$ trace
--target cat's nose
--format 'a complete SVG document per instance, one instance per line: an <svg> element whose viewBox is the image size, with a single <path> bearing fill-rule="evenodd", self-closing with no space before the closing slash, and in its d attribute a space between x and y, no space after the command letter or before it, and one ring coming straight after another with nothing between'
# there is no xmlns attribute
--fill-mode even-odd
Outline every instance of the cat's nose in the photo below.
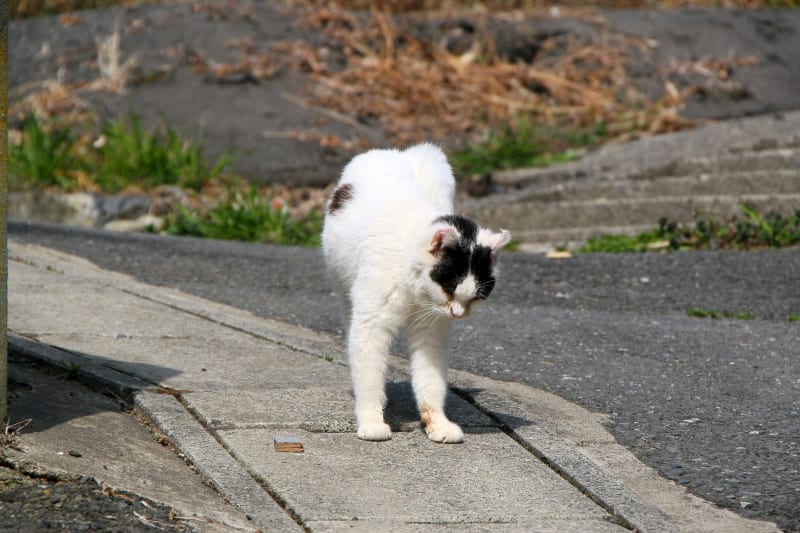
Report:
<svg viewBox="0 0 800 533"><path fill-rule="evenodd" d="M464 316L465 312L465 308L461 304L456 301L452 301L450 304L450 309L451 315L455 318L460 318Z"/></svg>

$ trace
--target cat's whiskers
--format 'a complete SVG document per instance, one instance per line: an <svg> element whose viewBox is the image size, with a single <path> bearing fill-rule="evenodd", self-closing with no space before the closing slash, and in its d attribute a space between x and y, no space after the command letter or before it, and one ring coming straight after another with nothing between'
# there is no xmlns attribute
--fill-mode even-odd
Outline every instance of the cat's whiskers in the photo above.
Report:
<svg viewBox="0 0 800 533"><path fill-rule="evenodd" d="M493 279L488 279L483 281L482 281L476 285L475 290L477 292L481 289L495 282L494 281Z"/></svg>
<svg viewBox="0 0 800 533"><path fill-rule="evenodd" d="M410 328L425 327L430 327L436 324L442 316L442 311L437 307L427 307L413 314L419 314L410 325ZM426 321L430 320L430 322Z"/></svg>
<svg viewBox="0 0 800 533"><path fill-rule="evenodd" d="M413 322L412 320L411 325L415 324L431 312L431 308L424 308L426 309L421 309L417 311L410 313L404 317L404 321L408 322L414 316Z"/></svg>
<svg viewBox="0 0 800 533"><path fill-rule="evenodd" d="M420 308L415 311L409 313L403 318L409 318L414 315L430 310L438 306L435 302L425 301L420 301L412 307L416 308Z"/></svg>

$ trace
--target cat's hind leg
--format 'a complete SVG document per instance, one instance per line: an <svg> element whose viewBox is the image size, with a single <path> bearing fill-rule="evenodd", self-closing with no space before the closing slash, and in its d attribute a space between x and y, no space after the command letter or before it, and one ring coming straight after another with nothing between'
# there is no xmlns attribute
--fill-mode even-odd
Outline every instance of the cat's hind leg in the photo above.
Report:
<svg viewBox="0 0 800 533"><path fill-rule="evenodd" d="M443 443L462 443L464 438L461 428L446 417L444 407L448 388L447 381L447 341L451 325L449 319L441 318L430 324L408 328L408 337L412 352L411 359L412 383L426 434L431 441Z"/></svg>

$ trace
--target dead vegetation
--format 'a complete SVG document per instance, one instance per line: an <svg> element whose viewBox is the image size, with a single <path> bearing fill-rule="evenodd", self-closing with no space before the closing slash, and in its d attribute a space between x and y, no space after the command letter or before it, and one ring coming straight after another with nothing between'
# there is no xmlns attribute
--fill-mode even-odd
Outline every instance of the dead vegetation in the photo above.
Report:
<svg viewBox="0 0 800 533"><path fill-rule="evenodd" d="M138 75L138 61L134 56L123 60L121 50L121 32L118 23L112 33L95 39L97 52L95 63L97 70L97 76L91 80L65 81L66 72L60 68L56 78L33 82L12 89L12 99L9 111L11 116L19 119L32 114L41 120L57 119L62 123L67 124L84 121L91 112L91 107L81 96L88 92L108 92L122 94ZM48 49L43 53L51 53Z"/></svg>
<svg viewBox="0 0 800 533"><path fill-rule="evenodd" d="M301 26L321 31L329 43L313 48L304 43L295 51L293 66L302 68L313 78L308 97L311 104L345 115L360 123L380 123L391 142L403 145L427 139L446 139L452 148L483 139L492 127L512 125L522 119L546 127L579 130L602 124L612 140L625 140L639 135L665 133L694 125L679 114L686 97L712 83L678 86L668 76L687 65L661 66L662 94L655 98L648 97L633 80L626 67L633 54L646 55L656 42L609 33L600 19L590 19L597 35L590 39L559 32L541 37L531 58L513 58L498 45L497 34L525 21L529 15L518 11L490 14L448 12L446 18L455 24L443 23L444 15L435 13L394 16L379 10L361 14L326 6L303 5ZM725 61L709 58L701 74L721 87L726 78ZM351 141L347 144L360 147L364 144ZM319 139L330 144L332 139Z"/></svg>
<svg viewBox="0 0 800 533"><path fill-rule="evenodd" d="M452 149L485 139L492 129L514 127L520 120L543 127L578 131L602 124L608 140L626 140L644 134L659 134L693 126L680 114L684 101L693 93L721 91L736 95L746 91L730 78L731 69L752 66L756 58L707 58L690 64L654 65L657 81L664 89L657 95L645 94L627 68L632 61L645 61L657 42L610 33L590 9L571 10L571 16L583 19L593 30L590 36L563 31L532 35L529 30L563 15L558 9L519 11L460 10L447 3L416 0L371 4L371 12L345 10L328 1L303 0L292 5L301 29L314 31L318 39L261 43L249 35L226 42L225 48L241 50L237 62L223 62L210 58L206 52L180 47L164 51L165 57L177 58L210 81L220 83L258 83L291 68L310 77L306 95L282 95L297 104L312 108L328 119L348 124L355 133L346 139L313 130L266 132L266 136L280 136L356 153L376 143L369 126L379 125L393 144L403 145L435 138ZM136 58L122 58L120 35L137 31L135 21L97 41L96 79L67 83L62 76L17 88L10 114L19 117L32 113L42 120L57 117L67 124L86 114L90 105L81 96L92 91L124 92L139 76ZM252 8L232 1L198 3L191 9L215 18L253 17ZM509 50L499 37L516 31L527 51ZM504 9L516 7L514 0L497 4ZM424 9L430 11L397 14L393 12ZM359 2L344 2L347 6L361 8ZM675 82L673 74L691 82ZM60 23L78 24L78 17Z"/></svg>
<svg viewBox="0 0 800 533"><path fill-rule="evenodd" d="M20 449L18 445L18 436L32 421L32 419L24 419L13 423L9 419L5 424L2 433L0 433L0 447L13 449L19 451Z"/></svg>
<svg viewBox="0 0 800 533"><path fill-rule="evenodd" d="M548 8L554 5L553 0L340 0L336 1L326 0L304 0L318 6L338 5L343 8L353 10L368 10L376 8L382 11L397 13L420 11L438 11L469 8L478 10L489 11ZM778 0L770 2L769 0L577 0L572 0L558 2L558 6L585 8L678 8L682 7L765 8L796 7L797 3L792 0Z"/></svg>

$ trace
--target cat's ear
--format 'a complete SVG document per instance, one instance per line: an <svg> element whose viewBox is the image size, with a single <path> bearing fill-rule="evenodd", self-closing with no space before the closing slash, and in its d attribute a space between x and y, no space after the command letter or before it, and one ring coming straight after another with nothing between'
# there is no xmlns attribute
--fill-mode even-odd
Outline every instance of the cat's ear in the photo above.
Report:
<svg viewBox="0 0 800 533"><path fill-rule="evenodd" d="M443 250L449 247L453 247L457 242L458 236L454 228L446 227L437 230L434 234L429 247L429 253L436 257L440 256Z"/></svg>
<svg viewBox="0 0 800 533"><path fill-rule="evenodd" d="M493 232L482 228L478 236L478 242L483 245L490 247L492 253L492 257L496 258L498 253L511 241L511 235L509 231L502 229L498 232Z"/></svg>

